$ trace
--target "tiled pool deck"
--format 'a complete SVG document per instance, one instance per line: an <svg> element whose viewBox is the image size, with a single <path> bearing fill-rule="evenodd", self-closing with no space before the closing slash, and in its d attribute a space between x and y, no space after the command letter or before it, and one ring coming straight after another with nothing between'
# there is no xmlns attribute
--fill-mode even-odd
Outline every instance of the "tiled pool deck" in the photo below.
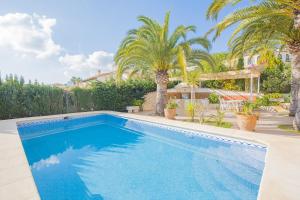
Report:
<svg viewBox="0 0 300 200"><path fill-rule="evenodd" d="M261 185L258 199L263 200L300 200L300 136L287 136L253 133L230 129L226 129L185 122L169 120L159 117L137 115L124 113L108 112L101 112L80 113L70 114L66 116L75 115L81 115L103 113L108 113L125 117L179 127L199 131L206 132L217 135L225 136L233 138L246 140L252 142L262 144L268 147L266 158L266 163ZM17 130L16 123L23 121L62 117L67 115L57 115L53 116L39 117L17 119L0 121L0 200L35 200L40 199L34 182L30 170Z"/></svg>

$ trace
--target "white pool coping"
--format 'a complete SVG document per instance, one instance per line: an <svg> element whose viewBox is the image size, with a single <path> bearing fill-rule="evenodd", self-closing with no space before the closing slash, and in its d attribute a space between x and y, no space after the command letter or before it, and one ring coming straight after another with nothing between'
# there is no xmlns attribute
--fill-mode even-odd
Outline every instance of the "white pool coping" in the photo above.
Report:
<svg viewBox="0 0 300 200"><path fill-rule="evenodd" d="M227 137L252 143L260 144L267 147L266 162L259 193L258 200L300 200L300 136L294 136L288 135L286 136L247 132L233 129L227 129L193 123L164 119L166 118L151 116L145 116L133 114L105 111L95 112L77 113L39 117L25 118L0 121L0 199L11 200L36 200L40 199L39 195L30 170L18 133L16 124L20 122L38 120L44 119L61 118L65 116L75 116L105 113L144 121L157 123L165 125L197 131L206 132L212 135Z"/></svg>

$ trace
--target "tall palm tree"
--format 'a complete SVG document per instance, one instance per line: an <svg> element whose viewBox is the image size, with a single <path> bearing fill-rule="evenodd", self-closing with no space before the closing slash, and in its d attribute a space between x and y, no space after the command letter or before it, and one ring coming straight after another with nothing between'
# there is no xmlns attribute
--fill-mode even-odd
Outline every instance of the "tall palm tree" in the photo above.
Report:
<svg viewBox="0 0 300 200"><path fill-rule="evenodd" d="M169 33L169 23L170 13L167 13L163 24L160 24L154 20L144 16L138 17L138 21L142 22L142 26L136 29L131 30L121 44L115 57L115 61L118 67L117 79L122 77L122 73L136 73L147 74L150 76L154 76L157 86L156 109L156 113L159 115L163 115L163 111L167 100L167 86L169 79L169 73L171 69L182 69L190 65L199 65L202 59L207 60L207 62L213 63L212 59L208 53L208 49L210 48L210 43L207 39L202 37L187 39L187 33L196 31L194 26L179 26L171 33ZM192 45L200 45L203 49L193 49Z"/></svg>
<svg viewBox="0 0 300 200"><path fill-rule="evenodd" d="M248 7L238 9L234 12L226 17L214 27L211 31L215 31L215 38L219 36L223 31L234 24L238 24L229 42L232 49L237 54L248 51L257 52L266 47L273 47L286 46L292 55L292 74L291 91L292 95L290 113L291 115L295 115L294 125L296 129L300 130L300 101L298 96L298 92L300 94L300 0L262 0L260 1L254 2ZM235 5L243 0L214 0L207 12L207 18L217 18L219 12L225 7L230 4Z"/></svg>

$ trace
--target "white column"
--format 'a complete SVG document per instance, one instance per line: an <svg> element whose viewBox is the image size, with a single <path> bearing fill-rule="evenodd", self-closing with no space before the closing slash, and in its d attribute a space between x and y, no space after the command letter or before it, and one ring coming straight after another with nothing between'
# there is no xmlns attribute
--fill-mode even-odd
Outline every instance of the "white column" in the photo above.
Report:
<svg viewBox="0 0 300 200"><path fill-rule="evenodd" d="M258 81L257 94L261 93L260 92L260 76L258 76Z"/></svg>
<svg viewBox="0 0 300 200"><path fill-rule="evenodd" d="M250 77L250 99L249 99L251 103L253 100L253 77L251 72Z"/></svg>

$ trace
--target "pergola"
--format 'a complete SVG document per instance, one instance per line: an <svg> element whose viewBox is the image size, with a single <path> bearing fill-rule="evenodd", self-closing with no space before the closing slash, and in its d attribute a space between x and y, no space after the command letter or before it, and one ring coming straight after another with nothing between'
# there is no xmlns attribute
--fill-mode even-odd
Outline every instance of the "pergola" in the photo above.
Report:
<svg viewBox="0 0 300 200"><path fill-rule="evenodd" d="M261 92L260 91L260 79L261 71L263 68L263 66L252 66L251 68L240 70L235 70L223 72L213 73L209 73L201 74L200 77L200 81L215 80L220 80L239 79L250 79L250 99L252 102L253 98L253 79L255 78L259 79L257 81L257 93Z"/></svg>
<svg viewBox="0 0 300 200"><path fill-rule="evenodd" d="M260 70L259 70L256 68L250 68L252 69L247 69L230 71L214 73L211 73L201 74L200 79L200 81L215 80L219 80L238 79L250 79L250 97L252 100L253 92L253 78L258 78L257 85L257 93L259 93L260 83Z"/></svg>

